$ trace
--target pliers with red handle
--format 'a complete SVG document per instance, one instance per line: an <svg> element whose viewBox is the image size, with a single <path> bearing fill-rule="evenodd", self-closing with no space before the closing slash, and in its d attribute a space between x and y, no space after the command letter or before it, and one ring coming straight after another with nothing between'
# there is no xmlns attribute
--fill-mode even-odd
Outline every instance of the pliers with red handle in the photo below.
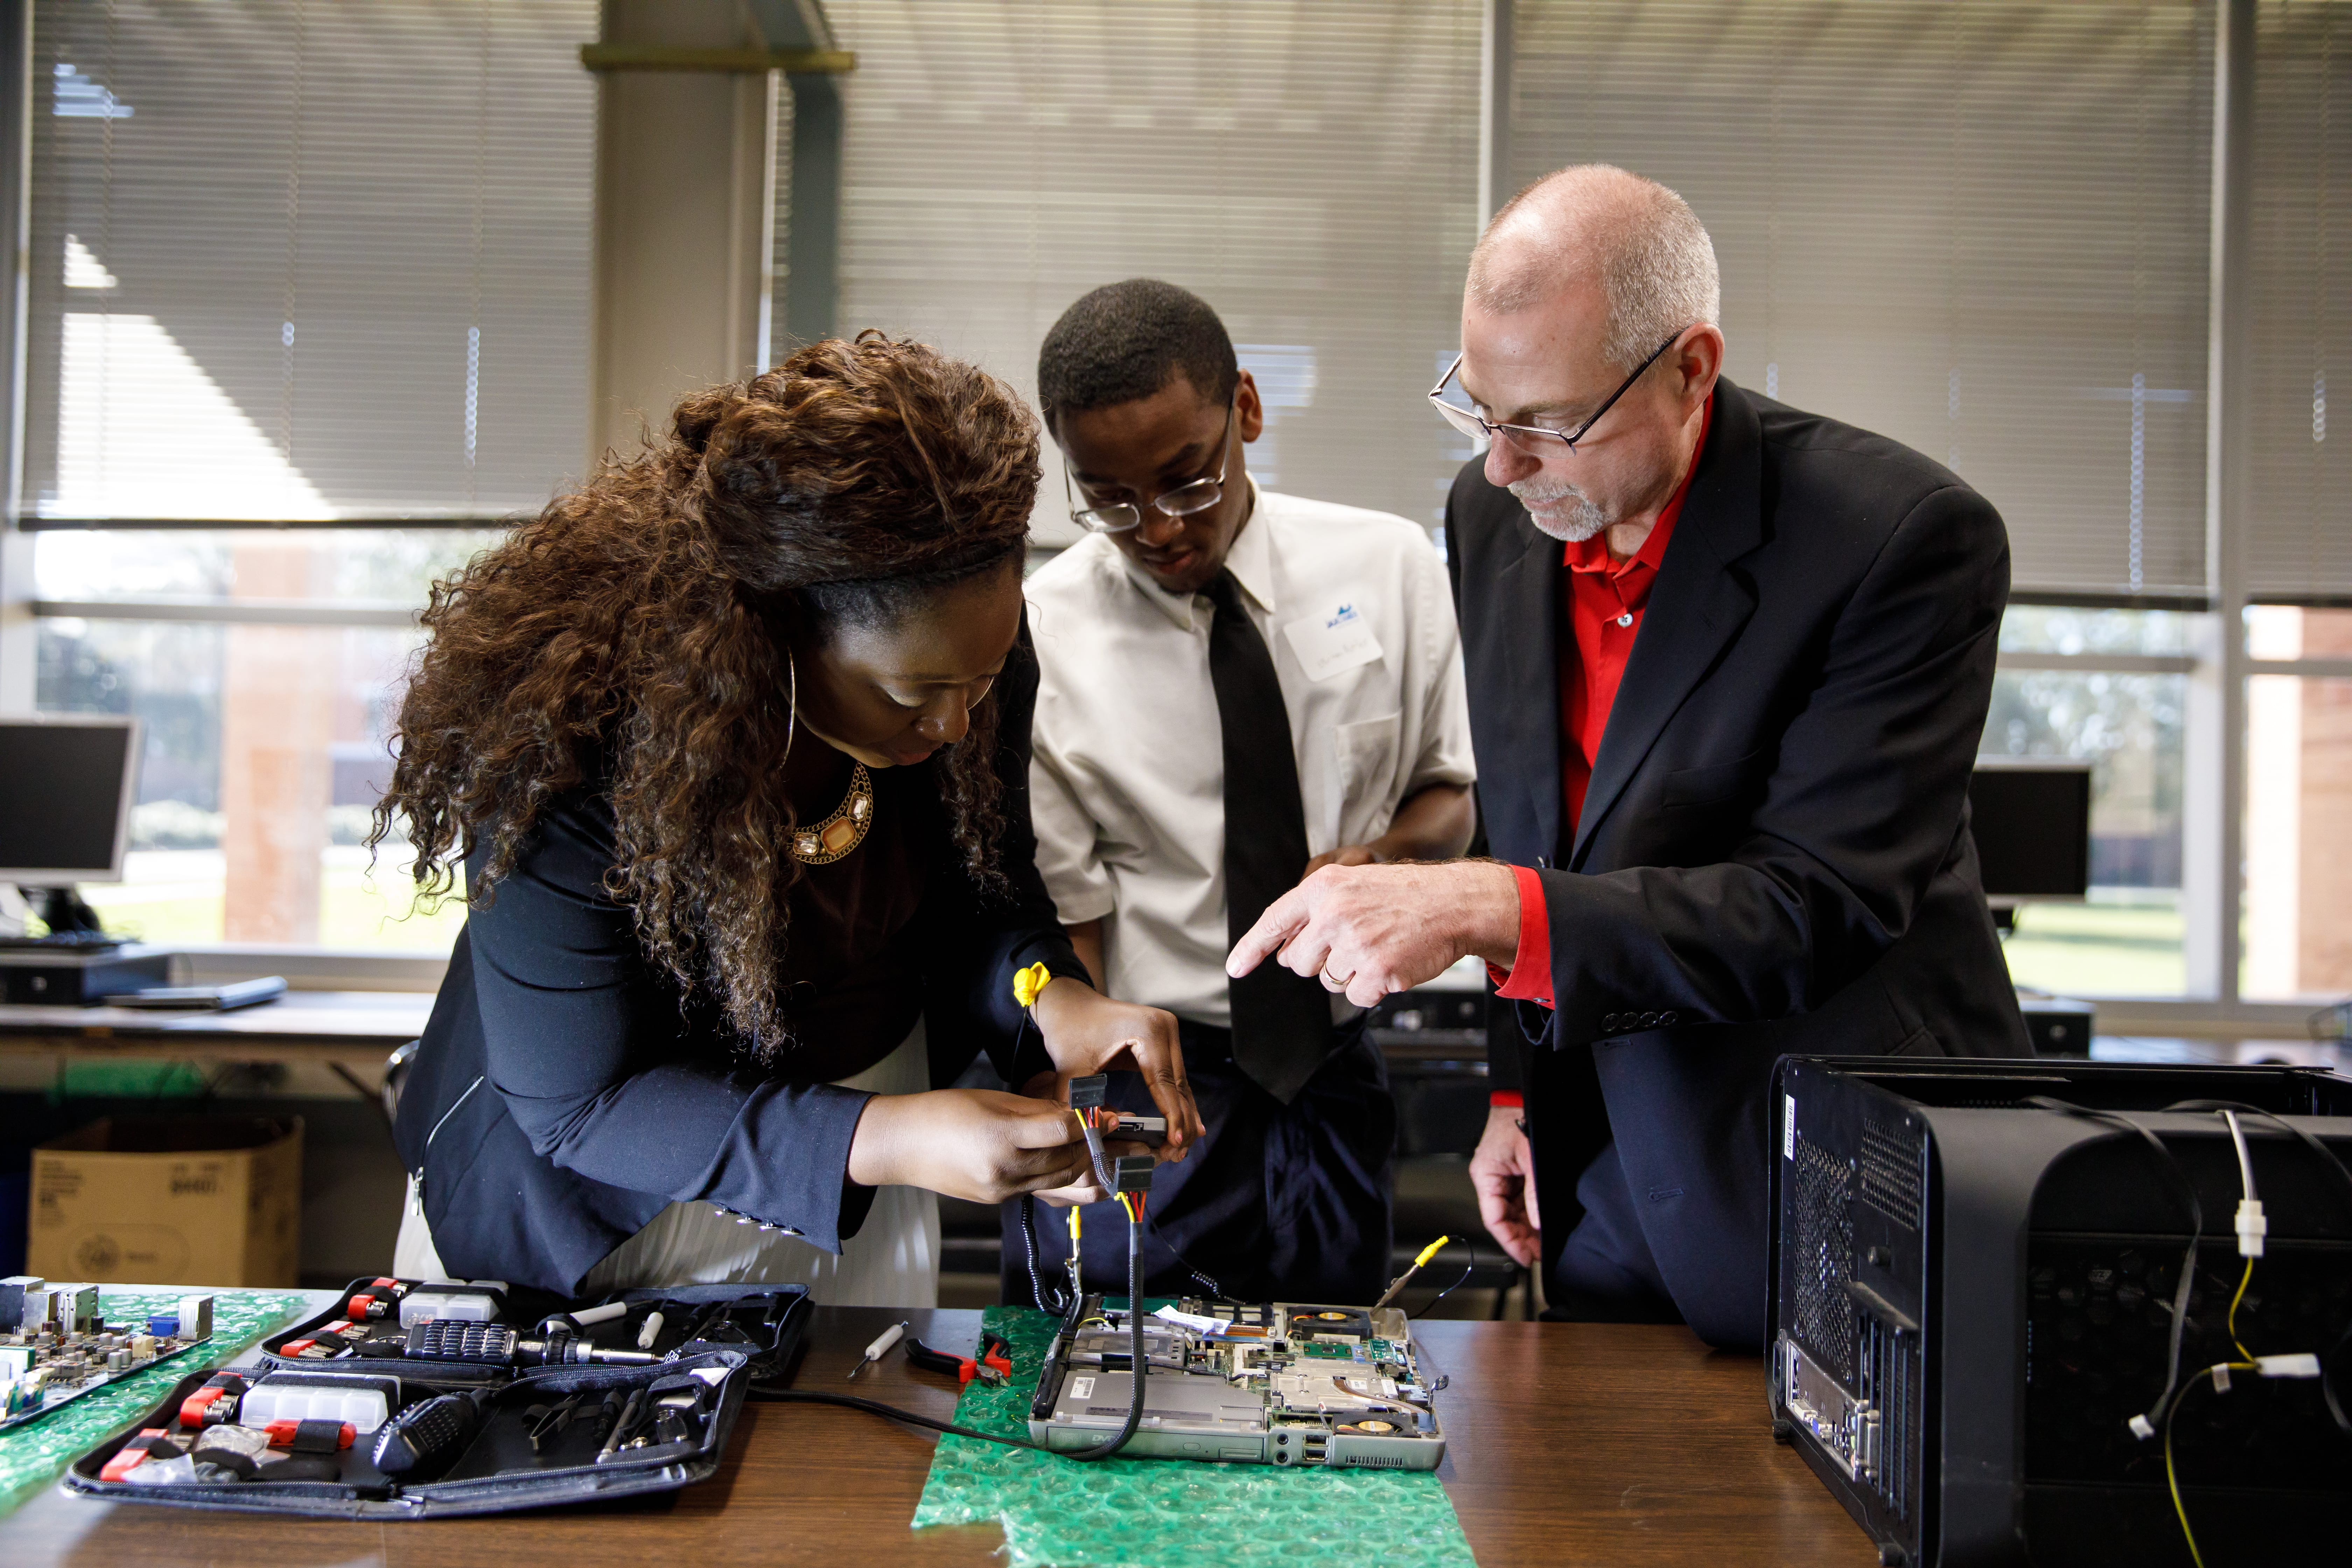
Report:
<svg viewBox="0 0 2352 1568"><path fill-rule="evenodd" d="M960 1387L969 1385L975 1378L991 1386L1002 1386L1012 1374L1009 1342L992 1331L983 1331L975 1358L964 1358L924 1346L919 1340L910 1337L904 1342L908 1362L928 1370L958 1375Z"/></svg>

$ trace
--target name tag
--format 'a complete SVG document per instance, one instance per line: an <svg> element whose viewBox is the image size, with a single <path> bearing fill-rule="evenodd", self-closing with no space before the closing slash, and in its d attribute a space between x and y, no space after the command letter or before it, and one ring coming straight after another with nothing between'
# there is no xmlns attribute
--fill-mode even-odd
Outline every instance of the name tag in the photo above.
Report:
<svg viewBox="0 0 2352 1568"><path fill-rule="evenodd" d="M1325 611L1289 622L1282 629L1308 679L1318 682L1380 659L1382 651L1368 623L1352 603L1341 603Z"/></svg>

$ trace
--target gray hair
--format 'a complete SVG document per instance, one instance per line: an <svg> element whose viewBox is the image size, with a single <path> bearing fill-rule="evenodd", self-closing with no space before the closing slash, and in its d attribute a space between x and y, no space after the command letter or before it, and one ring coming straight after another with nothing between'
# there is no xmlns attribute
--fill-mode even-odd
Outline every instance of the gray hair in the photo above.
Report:
<svg viewBox="0 0 2352 1568"><path fill-rule="evenodd" d="M1712 240L1687 203L1671 189L1611 164L1583 164L1557 170L1522 189L1493 217L1471 255L1466 290L1471 300L1494 313L1514 313L1596 274L1607 306L1603 355L1611 364L1629 371L1675 332L1696 322L1720 324L1720 279Z"/></svg>

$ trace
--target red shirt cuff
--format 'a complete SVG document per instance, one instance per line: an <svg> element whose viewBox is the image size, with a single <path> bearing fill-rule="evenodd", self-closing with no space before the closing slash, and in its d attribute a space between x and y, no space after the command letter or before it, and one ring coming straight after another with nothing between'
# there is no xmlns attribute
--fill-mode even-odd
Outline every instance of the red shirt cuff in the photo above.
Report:
<svg viewBox="0 0 2352 1568"><path fill-rule="evenodd" d="M1533 1001L1547 1006L1554 1005L1549 946L1548 912L1540 877L1533 868L1512 867L1521 903L1518 944L1509 973L1495 973L1497 995L1507 999Z"/></svg>
<svg viewBox="0 0 2352 1568"><path fill-rule="evenodd" d="M1490 1108L1524 1109L1524 1097L1521 1090L1496 1090L1490 1093Z"/></svg>

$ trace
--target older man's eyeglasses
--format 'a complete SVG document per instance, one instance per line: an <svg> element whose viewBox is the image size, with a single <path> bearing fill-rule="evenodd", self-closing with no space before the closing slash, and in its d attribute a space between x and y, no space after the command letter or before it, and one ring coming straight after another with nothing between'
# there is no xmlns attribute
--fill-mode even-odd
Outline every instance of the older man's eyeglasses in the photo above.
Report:
<svg viewBox="0 0 2352 1568"><path fill-rule="evenodd" d="M1523 453L1538 457L1563 447L1572 451L1605 414L1690 327L1686 324L1656 347L1619 385L1591 416L1570 431L1543 426L1489 422L1465 401L1448 401L1448 387L1454 386L1454 398L1465 398L1455 381L1464 357L1458 353L1436 385L1427 395L1434 409L1453 426L1468 437L1503 439Z"/></svg>
<svg viewBox="0 0 2352 1568"><path fill-rule="evenodd" d="M1141 507L1129 503L1080 508L1072 489L1068 468L1065 463L1066 495L1073 520L1092 532L1124 532L1139 527L1146 510L1154 510L1171 519L1195 514L1215 505L1223 499L1236 409L1229 406L1228 419L1219 448L1223 455L1217 475L1194 479L1167 490Z"/></svg>

